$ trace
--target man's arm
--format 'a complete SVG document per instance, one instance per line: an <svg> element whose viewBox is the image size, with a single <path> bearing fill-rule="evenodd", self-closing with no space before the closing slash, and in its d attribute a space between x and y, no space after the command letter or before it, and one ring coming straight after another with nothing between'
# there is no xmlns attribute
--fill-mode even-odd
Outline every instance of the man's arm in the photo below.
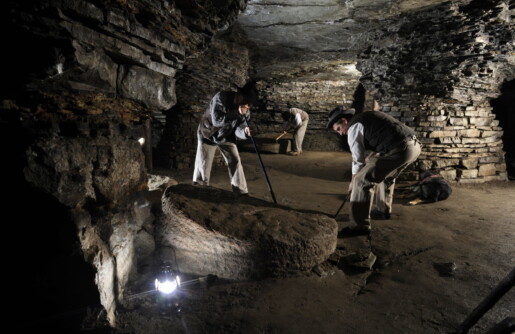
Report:
<svg viewBox="0 0 515 334"><path fill-rule="evenodd" d="M348 139L348 143L351 151L352 157L352 179L349 185L349 192L351 192L352 188L353 181L355 176L364 165L365 163L365 154L366 152L364 140L364 128L362 123L356 123L350 127L347 132Z"/></svg>
<svg viewBox="0 0 515 334"><path fill-rule="evenodd" d="M228 118L231 118L231 116L224 100L224 96L222 92L218 92L212 99L209 106L210 113L212 124L216 127L222 127L232 121Z"/></svg>
<svg viewBox="0 0 515 334"><path fill-rule="evenodd" d="M245 114L241 114L244 119L244 120L240 125L236 127L235 132L236 136L240 139L244 140L248 137L247 136L251 137L251 132L249 127L246 125L248 125L248 121L250 118L250 110L247 110Z"/></svg>
<svg viewBox="0 0 515 334"><path fill-rule="evenodd" d="M295 127L294 125L295 129L296 129L300 128L302 125L302 120L301 115L300 113L296 113L295 116Z"/></svg>

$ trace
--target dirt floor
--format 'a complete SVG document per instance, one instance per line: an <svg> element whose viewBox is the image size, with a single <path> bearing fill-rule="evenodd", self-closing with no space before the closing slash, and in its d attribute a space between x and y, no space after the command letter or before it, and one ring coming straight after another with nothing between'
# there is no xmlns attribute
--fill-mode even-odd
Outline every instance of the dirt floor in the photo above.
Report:
<svg viewBox="0 0 515 334"><path fill-rule="evenodd" d="M144 333L393 333L453 333L472 311L515 266L515 182L464 185L453 185L453 193L448 200L430 204L406 205L407 200L396 197L391 220L373 220L371 238L339 236L337 252L341 254L349 253L361 244L369 242L378 258L372 270L356 270L331 259L311 272L288 278L277 278L246 282L229 282L218 280L208 288L195 284L188 288L181 302L183 307L179 315L164 312L157 316L150 299L134 299L133 305L120 314L121 332ZM314 210L333 216L345 197L350 177L350 154L345 152L305 152L298 157L279 154L261 154L277 203L296 209ZM241 152L242 158L251 196L273 201L256 153ZM509 316L515 316L515 289L511 289L468 333L482 333ZM231 190L226 167L219 166L213 169L211 186ZM191 183L191 172L169 174L181 183ZM349 223L347 203L337 221L341 227Z"/></svg>

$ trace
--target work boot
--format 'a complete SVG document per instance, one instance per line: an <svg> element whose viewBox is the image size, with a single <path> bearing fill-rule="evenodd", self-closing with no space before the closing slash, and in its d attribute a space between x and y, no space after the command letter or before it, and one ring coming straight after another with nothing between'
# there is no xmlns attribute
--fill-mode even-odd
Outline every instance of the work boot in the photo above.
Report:
<svg viewBox="0 0 515 334"><path fill-rule="evenodd" d="M389 220L391 217L390 213L383 212L377 209L373 209L370 213L370 215L371 219L378 220Z"/></svg>
<svg viewBox="0 0 515 334"><path fill-rule="evenodd" d="M194 181L193 180L192 185L199 188L208 188L210 187L209 184L203 181Z"/></svg>
<svg viewBox="0 0 515 334"><path fill-rule="evenodd" d="M347 264L354 267L366 269L371 270L377 259L376 255L372 252L371 251L367 254L361 254L357 253L349 255L350 256L345 257L345 260Z"/></svg>

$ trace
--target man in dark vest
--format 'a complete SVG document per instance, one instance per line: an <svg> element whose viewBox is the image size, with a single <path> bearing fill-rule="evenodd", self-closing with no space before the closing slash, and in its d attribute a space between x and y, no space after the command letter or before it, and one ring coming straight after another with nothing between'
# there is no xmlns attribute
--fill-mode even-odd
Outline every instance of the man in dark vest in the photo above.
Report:
<svg viewBox="0 0 515 334"><path fill-rule="evenodd" d="M352 179L349 185L350 201L350 219L352 224L346 231L355 234L369 234L371 229L370 220L370 214L373 202L376 185L384 182L390 208L393 197L393 192L396 179L405 168L417 159L421 151L421 146L412 129L391 116L378 111L363 112L355 115L355 110L339 107L330 112L327 128L333 130L342 136L346 134L352 157ZM373 156L369 157L365 164L366 155L368 151L376 152Z"/></svg>

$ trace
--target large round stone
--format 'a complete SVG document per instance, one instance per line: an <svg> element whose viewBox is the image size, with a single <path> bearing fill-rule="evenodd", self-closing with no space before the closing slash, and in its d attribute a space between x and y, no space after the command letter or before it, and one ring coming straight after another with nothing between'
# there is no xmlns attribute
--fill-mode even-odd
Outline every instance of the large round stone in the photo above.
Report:
<svg viewBox="0 0 515 334"><path fill-rule="evenodd" d="M214 188L203 188L180 184L166 188L162 201L164 214L157 230L157 242L162 260L174 263L182 272L199 275L213 274L223 278L242 280L270 276L289 275L308 270L325 261L335 250L338 230L336 221L326 215L314 212L299 211L251 197L237 196L230 192Z"/></svg>

